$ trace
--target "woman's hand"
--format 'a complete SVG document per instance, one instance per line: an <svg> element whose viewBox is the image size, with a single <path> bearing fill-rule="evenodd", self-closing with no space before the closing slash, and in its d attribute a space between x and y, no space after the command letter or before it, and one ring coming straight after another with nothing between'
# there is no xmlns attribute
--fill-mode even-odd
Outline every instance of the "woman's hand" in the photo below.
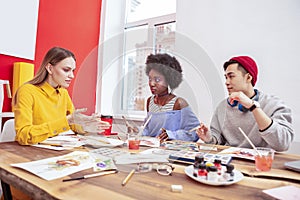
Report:
<svg viewBox="0 0 300 200"><path fill-rule="evenodd" d="M208 128L202 123L200 123L200 127L196 130L196 132L199 138L205 142L207 142L207 143L211 141L212 137L210 133Z"/></svg>
<svg viewBox="0 0 300 200"><path fill-rule="evenodd" d="M162 130L161 134L156 137L160 140L160 143L162 143L169 139L169 137L168 137L166 129L162 128L161 130Z"/></svg>
<svg viewBox="0 0 300 200"><path fill-rule="evenodd" d="M99 115L95 114L89 116L81 113L84 112L88 109L84 108L83 109L79 109L75 110L72 114L67 116L68 121L70 125L73 124L80 125L85 132L95 132L99 133L104 131L104 129L106 129L110 128L111 124L110 126L109 122L103 121L101 121L101 117Z"/></svg>

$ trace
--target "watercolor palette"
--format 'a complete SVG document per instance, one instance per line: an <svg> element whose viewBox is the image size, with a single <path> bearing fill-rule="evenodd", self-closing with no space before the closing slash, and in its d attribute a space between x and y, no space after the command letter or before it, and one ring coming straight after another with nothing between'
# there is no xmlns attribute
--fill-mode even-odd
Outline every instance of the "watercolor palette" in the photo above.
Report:
<svg viewBox="0 0 300 200"><path fill-rule="evenodd" d="M110 157L108 158L113 158L117 156L124 155L129 155L130 153L128 152L115 149L109 148L97 148L99 149L94 149L90 151L90 153L99 154L103 156Z"/></svg>
<svg viewBox="0 0 300 200"><path fill-rule="evenodd" d="M169 155L169 160L175 162L180 162L189 164L193 164L195 160L195 156L197 155L201 155L204 157L204 161L207 162L214 162L215 159L219 159L221 160L221 164L225 165L230 163L232 158L231 156L227 155L213 154L201 152L198 152L183 150L172 153L172 154Z"/></svg>

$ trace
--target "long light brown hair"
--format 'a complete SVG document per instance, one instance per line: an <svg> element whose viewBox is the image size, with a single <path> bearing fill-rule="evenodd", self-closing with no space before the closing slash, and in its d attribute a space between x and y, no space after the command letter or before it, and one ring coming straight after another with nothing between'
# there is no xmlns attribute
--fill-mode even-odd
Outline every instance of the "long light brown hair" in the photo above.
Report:
<svg viewBox="0 0 300 200"><path fill-rule="evenodd" d="M59 47L54 47L50 49L45 56L40 67L35 76L32 80L28 81L28 83L35 85L40 85L45 82L49 74L46 68L46 67L49 63L53 66L54 66L58 63L66 58L71 57L76 61L74 54L70 51L66 49Z"/></svg>
<svg viewBox="0 0 300 200"><path fill-rule="evenodd" d="M53 47L47 52L45 56L39 69L33 79L29 81L26 83L24 84L30 83L28 84L38 85L42 85L47 79L49 74L46 68L46 67L49 63L53 66L54 66L58 63L66 58L71 57L76 61L75 55L70 51L66 49L59 47ZM16 94L14 96L13 105L17 104L16 103L17 91Z"/></svg>

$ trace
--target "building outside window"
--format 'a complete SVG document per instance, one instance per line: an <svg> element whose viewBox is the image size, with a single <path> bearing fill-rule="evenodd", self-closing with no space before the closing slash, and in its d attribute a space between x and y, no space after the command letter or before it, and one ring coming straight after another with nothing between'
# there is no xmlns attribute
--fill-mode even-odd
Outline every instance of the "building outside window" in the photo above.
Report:
<svg viewBox="0 0 300 200"><path fill-rule="evenodd" d="M149 54L163 53L167 53L171 54L175 47L176 15L175 16L176 8L176 0L165 0L161 1L157 0L129 0L126 9L126 13L124 36L124 50L123 73L124 75L121 99L121 110L126 110L128 114L132 113L140 115L145 114L146 107L145 107L147 98L151 95L148 85L148 78L145 73L145 65L146 59Z"/></svg>

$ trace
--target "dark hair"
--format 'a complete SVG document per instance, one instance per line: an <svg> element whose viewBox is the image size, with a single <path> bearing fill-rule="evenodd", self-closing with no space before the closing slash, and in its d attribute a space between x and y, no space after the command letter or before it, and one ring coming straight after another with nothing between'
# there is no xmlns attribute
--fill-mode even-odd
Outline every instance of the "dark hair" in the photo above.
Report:
<svg viewBox="0 0 300 200"><path fill-rule="evenodd" d="M225 62L223 66L225 72L226 70L229 65L237 63L238 65L238 70L242 72L243 75L247 74L248 72L240 63L234 60L230 60L226 62Z"/></svg>
<svg viewBox="0 0 300 200"><path fill-rule="evenodd" d="M38 85L42 84L46 80L48 76L48 72L46 68L46 67L48 64L49 63L54 66L58 63L66 58L71 57L76 61L76 59L73 53L70 51L66 49L59 47L53 47L47 52L43 60L41 65L34 78L27 83L29 83L34 85Z"/></svg>
<svg viewBox="0 0 300 200"><path fill-rule="evenodd" d="M149 72L153 69L157 71L162 74L165 78L167 83L171 89L173 89L177 88L182 81L182 69L180 64L175 57L173 57L167 54L151 54L147 57L146 64L146 75L149 76Z"/></svg>

